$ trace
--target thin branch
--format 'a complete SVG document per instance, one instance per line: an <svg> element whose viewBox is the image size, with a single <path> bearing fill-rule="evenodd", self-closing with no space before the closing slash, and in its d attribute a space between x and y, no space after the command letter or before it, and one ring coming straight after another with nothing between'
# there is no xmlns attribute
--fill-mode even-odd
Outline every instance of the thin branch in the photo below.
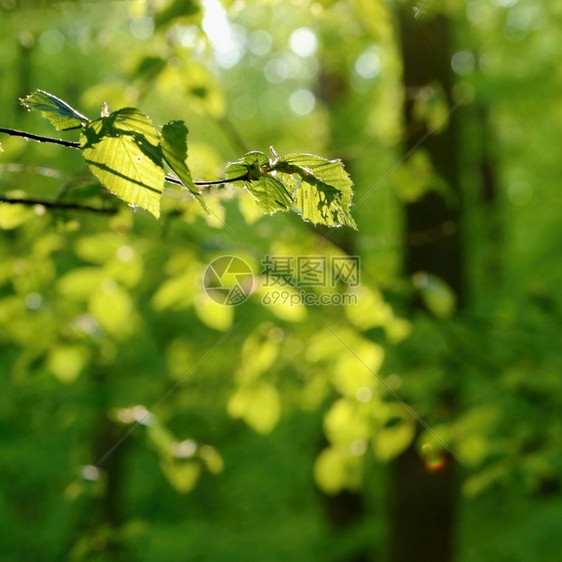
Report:
<svg viewBox="0 0 562 562"><path fill-rule="evenodd" d="M244 175L233 178L223 179L219 180L203 181L193 181L194 185L202 186L206 186L219 185L231 183L236 181L247 180L249 175L246 172ZM183 186L181 180L171 176L165 176L165 182L171 183Z"/></svg>
<svg viewBox="0 0 562 562"><path fill-rule="evenodd" d="M71 203L65 203L39 199L17 198L8 198L0 197L0 203L16 204L20 204L28 206L34 206L39 205L47 208L64 210L83 211L101 214L116 214L118 210L109 208L105 209L96 207L87 206Z"/></svg>
<svg viewBox="0 0 562 562"><path fill-rule="evenodd" d="M0 133L6 134L40 142L61 145L70 148L80 149L80 142L68 141L41 136L18 130L5 128L0 128ZM194 185L205 186L220 185L248 179L247 173L238 177L218 180L204 181L194 181ZM183 183L178 179L171 176L165 176L165 181L171 183L183 186Z"/></svg>
<svg viewBox="0 0 562 562"><path fill-rule="evenodd" d="M248 173L244 173L246 174L233 178L223 179L219 180L207 181L194 181L194 185L208 186L226 184L231 183L237 181L248 180ZM167 176L165 181L169 181Z"/></svg>
<svg viewBox="0 0 562 562"><path fill-rule="evenodd" d="M41 136L22 131L12 129L4 128L0 128L0 133L9 134L7 135L22 137L28 140L32 140L40 142L55 144L64 146L66 147L79 149L80 145L78 142L68 141Z"/></svg>

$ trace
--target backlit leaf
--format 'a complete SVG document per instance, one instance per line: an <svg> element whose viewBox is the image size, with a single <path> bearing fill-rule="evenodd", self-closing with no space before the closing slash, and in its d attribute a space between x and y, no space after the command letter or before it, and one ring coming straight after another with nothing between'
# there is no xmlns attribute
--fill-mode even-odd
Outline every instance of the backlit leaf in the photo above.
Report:
<svg viewBox="0 0 562 562"><path fill-rule="evenodd" d="M0 203L0 229L7 230L15 229L26 222L29 218L33 217L33 209L23 205L7 203Z"/></svg>
<svg viewBox="0 0 562 562"><path fill-rule="evenodd" d="M225 172L227 178L234 178L246 175L248 178L235 183L245 186L249 192L253 195L262 211L272 214L280 210L285 211L289 210L293 204L292 197L283 183L268 173L269 161L267 157L264 153L255 151L247 154L239 161L229 164Z"/></svg>
<svg viewBox="0 0 562 562"><path fill-rule="evenodd" d="M410 420L401 420L399 423L390 427L381 428L375 435L373 439L373 446L376 457L385 462L394 458L404 451L410 444L414 438L415 434L415 424Z"/></svg>
<svg viewBox="0 0 562 562"><path fill-rule="evenodd" d="M303 218L316 224L323 224L327 226L337 226L346 225L356 229L356 224L350 213L350 207L353 193L352 188L353 184L343 165L340 160L328 160L321 157L309 154L292 154L282 157L275 165L275 169L285 174L292 175L295 190L294 195L297 207Z"/></svg>
<svg viewBox="0 0 562 562"><path fill-rule="evenodd" d="M264 434L270 433L277 424L279 420L281 412L281 406L279 393L275 387L267 383L260 383L260 384L240 387L237 391L230 399L228 403L228 412L231 417L237 418L241 418L251 427L259 433Z"/></svg>
<svg viewBox="0 0 562 562"><path fill-rule="evenodd" d="M131 205L140 207L149 211L157 218L160 213L160 200L164 182L164 174L159 135L149 118L138 110L133 108L124 108L90 123L83 130L80 142L84 157L91 171L107 189Z"/></svg>
<svg viewBox="0 0 562 562"><path fill-rule="evenodd" d="M205 295L199 295L199 297L195 299L195 311L199 320L209 327L219 331L226 331L231 328L234 320L234 311L232 307L228 306L224 306L213 300Z"/></svg>
<svg viewBox="0 0 562 562"><path fill-rule="evenodd" d="M268 214L272 214L280 210L285 211L289 210L293 203L291 196L282 182L269 175L264 175L259 180L248 182L246 185L248 190L256 199L261 209Z"/></svg>
<svg viewBox="0 0 562 562"><path fill-rule="evenodd" d="M441 319L449 318L454 313L456 306L456 295L449 285L440 277L423 272L418 272L413 277L413 284L418 291L426 307L432 314Z"/></svg>
<svg viewBox="0 0 562 562"><path fill-rule="evenodd" d="M57 130L68 130L80 128L84 124L88 123L89 119L75 110L65 102L53 95L42 90L37 90L19 101L29 110L38 110L44 118L48 119Z"/></svg>
<svg viewBox="0 0 562 562"><path fill-rule="evenodd" d="M262 168L269 165L269 159L263 152L257 151L253 151L247 153L244 157L237 161L228 164L225 171L225 176L230 179L247 175L248 179L257 179L263 174Z"/></svg>
<svg viewBox="0 0 562 562"><path fill-rule="evenodd" d="M206 208L201 196L200 192L193 182L192 176L187 164L187 136L188 130L183 121L171 121L162 127L162 134L161 145L163 157L172 170L179 178L183 184L195 197L204 208Z"/></svg>
<svg viewBox="0 0 562 562"><path fill-rule="evenodd" d="M98 288L104 279L105 275L102 269L97 267L83 267L74 269L62 276L58 279L56 285L58 293L68 299L80 301L86 301Z"/></svg>
<svg viewBox="0 0 562 562"><path fill-rule="evenodd" d="M353 183L344 169L343 164L340 160L330 160L310 154L292 154L270 161L264 153L256 151L247 153L240 161L229 164L226 170L226 177L230 179L242 177L241 181L232 183L245 186L254 197L263 211L272 214L280 210L285 211L295 207L304 220L328 226L340 226L344 224L356 229L356 225L349 211L353 193L352 189Z"/></svg>
<svg viewBox="0 0 562 562"><path fill-rule="evenodd" d="M354 491L361 485L362 471L362 462L361 457L352 455L351 453L340 447L328 447L322 451L316 460L314 467L314 477L319 487L327 494L335 494L345 489Z"/></svg>
<svg viewBox="0 0 562 562"><path fill-rule="evenodd" d="M108 281L100 286L91 296L89 300L89 311L98 322L104 331L118 339L122 339L129 336L134 329L135 324L133 314L133 304L129 295L126 291L114 282Z"/></svg>
<svg viewBox="0 0 562 562"><path fill-rule="evenodd" d="M369 438L372 432L372 428L373 422L366 413L364 406L354 401L346 399L338 399L332 406L325 416L324 423L326 436L331 444L338 445L344 445L349 444L356 440L365 440Z"/></svg>
<svg viewBox="0 0 562 562"><path fill-rule="evenodd" d="M170 458L162 460L161 467L164 474L172 486L180 493L188 493L194 488L200 476L202 468L198 462L192 461L178 461Z"/></svg>
<svg viewBox="0 0 562 562"><path fill-rule="evenodd" d="M74 381L84 369L87 363L89 356L88 350L84 346L76 345L60 345L51 350L48 359L48 368L54 374L56 378L65 383L70 383Z"/></svg>

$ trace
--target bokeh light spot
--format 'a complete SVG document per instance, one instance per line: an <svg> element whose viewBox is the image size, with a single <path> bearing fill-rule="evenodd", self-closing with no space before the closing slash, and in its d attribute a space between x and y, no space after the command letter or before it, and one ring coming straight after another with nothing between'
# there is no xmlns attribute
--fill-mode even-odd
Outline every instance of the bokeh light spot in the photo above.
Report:
<svg viewBox="0 0 562 562"><path fill-rule="evenodd" d="M525 182L520 181L511 184L508 188L508 197L512 204L519 206L523 206L527 204L531 201L532 197L532 188L529 184Z"/></svg>
<svg viewBox="0 0 562 562"><path fill-rule="evenodd" d="M366 387L361 387L357 389L356 394L356 399L360 402L366 403L367 402L371 400L372 396L372 392L370 388Z"/></svg>
<svg viewBox="0 0 562 562"><path fill-rule="evenodd" d="M310 90L305 89L301 89L296 91L291 94L289 102L292 111L298 115L306 115L310 113L315 108L316 99L314 95Z"/></svg>
<svg viewBox="0 0 562 562"><path fill-rule="evenodd" d="M49 54L56 54L61 52L64 46L65 41L64 37L58 30L54 29L50 29L41 34L39 41L41 49L45 52Z"/></svg>
<svg viewBox="0 0 562 562"><path fill-rule="evenodd" d="M152 18L147 16L136 18L130 22L129 27L131 34L137 39L141 40L145 40L149 39L152 35L154 31L154 22Z"/></svg>
<svg viewBox="0 0 562 562"><path fill-rule="evenodd" d="M294 53L302 57L307 57L312 55L316 52L318 45L318 41L316 36L312 30L308 28L299 28L291 34L289 42L290 46Z"/></svg>
<svg viewBox="0 0 562 562"><path fill-rule="evenodd" d="M361 53L356 60L354 66L355 72L361 77L365 79L373 79L378 75L381 69L381 61L377 51L376 47L372 46Z"/></svg>
<svg viewBox="0 0 562 562"><path fill-rule="evenodd" d="M203 0L204 12L204 16L202 26L214 50L215 59L218 65L224 68L230 68L235 66L241 59L245 52L247 40L245 30L241 26L233 25L228 21L227 13L218 0Z"/></svg>
<svg viewBox="0 0 562 562"><path fill-rule="evenodd" d="M249 35L248 40L248 47L249 51L258 56L263 56L269 53L271 49L272 45L272 39L271 35L267 32L263 30L256 30Z"/></svg>
<svg viewBox="0 0 562 562"><path fill-rule="evenodd" d="M467 75L474 71L475 65L475 57L471 52L467 51L459 51L452 56L451 62L451 66L453 70L456 74L463 75Z"/></svg>
<svg viewBox="0 0 562 562"><path fill-rule="evenodd" d="M41 307L42 301L42 296L36 293L30 293L25 296L24 301L27 308L31 310L35 310Z"/></svg>

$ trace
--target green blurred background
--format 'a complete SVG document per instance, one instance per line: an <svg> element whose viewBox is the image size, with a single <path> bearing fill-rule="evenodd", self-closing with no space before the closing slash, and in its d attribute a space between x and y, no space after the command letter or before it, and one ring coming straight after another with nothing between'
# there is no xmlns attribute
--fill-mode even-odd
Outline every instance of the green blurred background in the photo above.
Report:
<svg viewBox="0 0 562 562"><path fill-rule="evenodd" d="M2 197L29 197L117 207L112 217L0 203L0 560L279 561L552 561L560 559L562 435L560 374L561 279L560 178L562 4L548 0L426 0L414 4L397 0L203 0L76 1L0 0L0 126L61 138L39 115L26 112L17 99L39 88L55 94L93 119L106 101L112 109L138 106L158 124L183 118L190 129L189 162L195 179L220 179L225 165L251 149L283 153L303 151L343 160L356 185L354 216L360 230L315 228L291 214L262 215L248 193L230 187L208 190L207 199L215 214L206 216L172 190L164 197L161 220L119 204L89 174L78 151L1 135L0 190ZM200 279L207 263L221 255L239 255L256 270L267 255L360 255L362 281L356 306L264 306L258 293L236 309L216 305L203 295ZM421 425L395 396L411 406L427 425Z"/></svg>

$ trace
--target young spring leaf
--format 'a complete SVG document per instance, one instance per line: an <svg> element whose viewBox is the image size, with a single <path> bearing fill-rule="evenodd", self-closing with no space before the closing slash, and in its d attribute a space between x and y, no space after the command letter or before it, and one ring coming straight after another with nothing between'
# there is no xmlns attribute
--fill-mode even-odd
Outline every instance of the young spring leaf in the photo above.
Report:
<svg viewBox="0 0 562 562"><path fill-rule="evenodd" d="M270 163L268 157L262 152L255 151L247 153L240 161L229 164L225 172L226 177L230 179L240 177L245 175L248 178L236 183L244 185L257 201L261 209L267 213L272 214L278 211L287 211L292 207L293 203L292 197L283 183L268 173Z"/></svg>
<svg viewBox="0 0 562 562"><path fill-rule="evenodd" d="M91 171L105 187L117 196L131 205L138 206L149 211L158 219L160 212L160 202L164 181L164 173L160 143L160 136L149 118L138 110L133 108L125 108L112 113L107 117L102 117L86 125L82 132L80 142L84 157Z"/></svg>
<svg viewBox="0 0 562 562"><path fill-rule="evenodd" d="M315 155L298 153L284 156L277 161L273 168L281 173L283 180L286 174L292 176L294 184L294 196L297 209L301 212L303 220L308 220L316 224L323 224L327 226L336 226L347 225L357 230L356 224L350 213L350 207L353 193L352 188L353 184L343 165L340 160L328 160Z"/></svg>
<svg viewBox="0 0 562 562"><path fill-rule="evenodd" d="M246 176L243 181L250 180L256 180L260 178L263 173L265 173L265 167L269 167L269 159L263 152L257 151L250 151L239 160L228 164L225 171L225 174L228 179L237 178L244 176Z"/></svg>
<svg viewBox="0 0 562 562"><path fill-rule="evenodd" d="M80 128L84 124L89 122L89 119L75 110L65 102L50 93L41 90L37 90L19 101L29 110L37 110L58 130L68 130Z"/></svg>
<svg viewBox="0 0 562 562"><path fill-rule="evenodd" d="M190 171L187 165L187 136L188 130L183 121L172 121L163 126L162 130L161 145L163 157L172 170L179 178L183 184L195 197L206 210L207 208L199 191L193 182Z"/></svg>

